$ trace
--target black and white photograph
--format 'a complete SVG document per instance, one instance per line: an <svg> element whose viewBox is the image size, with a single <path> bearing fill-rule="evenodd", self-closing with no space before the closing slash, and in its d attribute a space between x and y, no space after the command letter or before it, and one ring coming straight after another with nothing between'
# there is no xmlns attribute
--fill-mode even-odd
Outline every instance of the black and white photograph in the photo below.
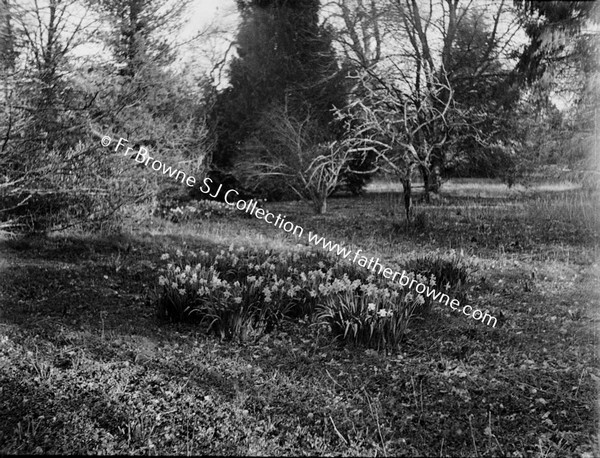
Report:
<svg viewBox="0 0 600 458"><path fill-rule="evenodd" d="M72 455L470 457L600 458L600 2L517 0L0 0L0 455Z"/></svg>

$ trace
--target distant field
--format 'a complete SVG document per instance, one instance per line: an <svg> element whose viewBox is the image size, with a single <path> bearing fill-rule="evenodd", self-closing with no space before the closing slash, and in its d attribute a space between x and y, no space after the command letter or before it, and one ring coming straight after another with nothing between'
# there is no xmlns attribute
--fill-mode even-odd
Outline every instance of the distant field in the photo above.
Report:
<svg viewBox="0 0 600 458"><path fill-rule="evenodd" d="M528 187L521 185L515 185L509 188L506 184L497 179L457 178L447 180L443 183L441 195L464 196L481 196L479 197L515 196L537 192L559 192L580 189L582 186L568 181L536 183ZM378 178L374 180L366 187L366 191L370 193L397 192L402 192L402 186L400 182L396 180ZM416 188L416 192L422 191L422 182L414 182Z"/></svg>

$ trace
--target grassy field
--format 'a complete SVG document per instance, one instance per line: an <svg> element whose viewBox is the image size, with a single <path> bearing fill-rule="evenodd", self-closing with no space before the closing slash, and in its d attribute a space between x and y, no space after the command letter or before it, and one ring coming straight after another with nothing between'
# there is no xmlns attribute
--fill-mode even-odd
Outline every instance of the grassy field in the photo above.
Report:
<svg viewBox="0 0 600 458"><path fill-rule="evenodd" d="M220 250L232 245L280 250L307 241L295 239L263 221L235 214L180 225L156 218L131 224L124 236L102 237L72 232L0 243L0 453L189 454L275 455L540 456L598 456L598 363L600 203L597 196L587 195L567 184L513 190L489 181L457 180L446 184L442 199L427 205L418 203L414 227L405 226L401 197L388 182L374 183L364 198L332 198L327 215L313 215L308 206L295 202L269 203L264 206L309 230L377 257L396 269L420 255L453 254L471 265L475 271L468 283L468 303L498 317L498 326L492 328L436 304L429 317L411 321L400 352L393 355L341 345L301 320L289 321L257 343L235 343L208 336L192 324L168 323L156 319L157 278L162 254L168 250Z"/></svg>

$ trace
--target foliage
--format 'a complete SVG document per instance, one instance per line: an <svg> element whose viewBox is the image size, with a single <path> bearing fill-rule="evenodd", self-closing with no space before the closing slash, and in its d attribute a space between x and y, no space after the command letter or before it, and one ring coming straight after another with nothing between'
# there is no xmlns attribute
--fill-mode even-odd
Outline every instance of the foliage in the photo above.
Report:
<svg viewBox="0 0 600 458"><path fill-rule="evenodd" d="M557 62L565 58L564 51L568 54L574 50L567 45L568 40L572 42L581 38L581 31L588 21L599 22L598 11L596 2L580 1L573 1L569 2L555 1L515 0L515 3L521 11L526 33L529 37L530 41L523 51L516 69L519 75L530 84L539 79ZM584 62L594 60L594 56L590 49L580 48L575 52L582 52Z"/></svg>
<svg viewBox="0 0 600 458"><path fill-rule="evenodd" d="M181 252L175 254L174 262L168 264L159 280L162 290L157 303L159 316L166 319L197 322L209 332L213 332L225 339L257 339L279 326L284 318L315 317L320 324L329 326L333 335L360 345L374 346L379 349L393 350L397 348L415 307L430 302L418 294L407 293L400 284L386 283L370 275L365 278L363 273L353 265L336 263L330 258L311 252L272 253L268 251L248 250L231 246L229 250L213 255L203 251L199 253L191 252L189 264ZM389 321L373 320L371 303L378 304L378 311L390 308ZM353 329L352 340L348 332L349 326ZM169 259L167 252L162 258Z"/></svg>

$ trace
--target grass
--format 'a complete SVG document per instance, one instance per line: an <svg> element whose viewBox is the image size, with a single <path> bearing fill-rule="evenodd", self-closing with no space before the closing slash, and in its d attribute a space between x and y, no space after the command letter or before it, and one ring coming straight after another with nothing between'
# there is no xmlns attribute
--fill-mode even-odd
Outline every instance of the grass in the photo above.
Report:
<svg viewBox="0 0 600 458"><path fill-rule="evenodd" d="M106 238L70 232L0 244L0 453L85 453L160 454L492 456L597 456L598 305L598 200L573 191L539 192L519 196L503 195L477 197L477 189L490 189L483 182L471 192L446 193L445 202L418 206L428 220L421 232L403 226L400 196L373 192L360 199L331 199L331 214L313 215L307 207L290 202L265 205L273 212L282 212L291 220L336 242L363 249L365 257L377 255L390 267L401 267L417 258L440 255L462 258L477 268L467 291L467 302L500 318L495 329L435 305L427 318L411 322L401 353L391 356L372 350L340 346L318 328L289 321L257 343L237 344L206 335L190 324L160 322L155 316L157 273L161 254L167 250L209 250L234 245L281 250L300 242L261 220L232 217L180 224L153 218L123 236Z"/></svg>

